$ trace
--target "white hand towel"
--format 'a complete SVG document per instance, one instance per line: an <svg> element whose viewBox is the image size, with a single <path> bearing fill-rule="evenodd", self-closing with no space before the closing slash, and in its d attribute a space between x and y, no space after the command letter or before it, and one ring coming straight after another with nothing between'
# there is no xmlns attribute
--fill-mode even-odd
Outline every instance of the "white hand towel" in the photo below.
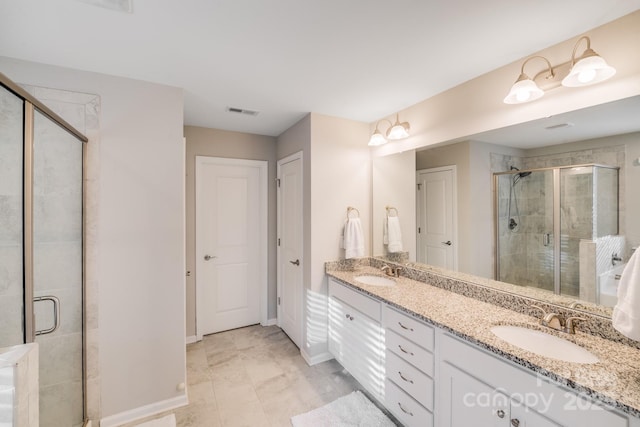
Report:
<svg viewBox="0 0 640 427"><path fill-rule="evenodd" d="M364 257L364 236L361 223L360 218L349 218L345 223L343 233L343 247L345 250L345 259Z"/></svg>
<svg viewBox="0 0 640 427"><path fill-rule="evenodd" d="M618 288L618 300L612 315L612 320L614 328L627 337L640 342L640 250L636 250L625 267L621 276Z"/></svg>
<svg viewBox="0 0 640 427"><path fill-rule="evenodd" d="M396 215L391 217L387 217L387 236L388 252L391 253L401 252L403 250L401 230L399 219Z"/></svg>

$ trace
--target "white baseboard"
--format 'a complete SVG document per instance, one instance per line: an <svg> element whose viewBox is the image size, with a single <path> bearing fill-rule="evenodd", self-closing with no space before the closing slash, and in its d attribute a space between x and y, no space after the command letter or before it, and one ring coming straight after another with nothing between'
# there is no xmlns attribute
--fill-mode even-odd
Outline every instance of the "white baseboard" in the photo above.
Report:
<svg viewBox="0 0 640 427"><path fill-rule="evenodd" d="M308 365L311 366L330 360L335 358L335 357L328 352L323 353L313 356L311 356L303 350L301 350L301 355Z"/></svg>
<svg viewBox="0 0 640 427"><path fill-rule="evenodd" d="M268 326L277 325L277 318L267 319L266 323L262 324L262 326Z"/></svg>
<svg viewBox="0 0 640 427"><path fill-rule="evenodd" d="M199 341L196 335L191 335L193 336L187 336L186 339L186 344L190 344L195 343Z"/></svg>
<svg viewBox="0 0 640 427"><path fill-rule="evenodd" d="M185 394L172 398L140 407L127 411L105 417L100 420L100 427L115 427L164 412L184 406L188 405L188 399L186 393Z"/></svg>

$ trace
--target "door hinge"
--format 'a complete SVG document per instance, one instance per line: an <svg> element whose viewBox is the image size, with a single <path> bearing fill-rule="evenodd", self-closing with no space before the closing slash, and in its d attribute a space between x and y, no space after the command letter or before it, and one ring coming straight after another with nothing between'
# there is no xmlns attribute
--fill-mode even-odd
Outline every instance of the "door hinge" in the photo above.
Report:
<svg viewBox="0 0 640 427"><path fill-rule="evenodd" d="M417 184L417 189L420 190L421 190L421 188L422 184L418 183L420 184Z"/></svg>
<svg viewBox="0 0 640 427"><path fill-rule="evenodd" d="M280 246L281 245L281 241L279 237L277 240L277 246Z"/></svg>
<svg viewBox="0 0 640 427"><path fill-rule="evenodd" d="M418 232L420 235L421 231L421 229L419 226L418 228Z"/></svg>
<svg viewBox="0 0 640 427"><path fill-rule="evenodd" d="M278 305L282 304L281 303L281 299L282 298L278 297Z"/></svg>
<svg viewBox="0 0 640 427"><path fill-rule="evenodd" d="M276 178L277 187L280 188L281 182L282 181L278 178Z"/></svg>

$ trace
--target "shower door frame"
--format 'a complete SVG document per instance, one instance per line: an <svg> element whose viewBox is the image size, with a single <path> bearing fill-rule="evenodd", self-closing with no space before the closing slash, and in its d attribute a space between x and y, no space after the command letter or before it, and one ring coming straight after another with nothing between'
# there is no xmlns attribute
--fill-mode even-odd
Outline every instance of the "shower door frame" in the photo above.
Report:
<svg viewBox="0 0 640 427"><path fill-rule="evenodd" d="M537 172L552 171L553 175L553 236L554 294L561 295L561 216L560 208L561 206L561 184L560 179L561 170L566 169L588 167L595 167L620 170L619 166L616 166L594 163L560 166L530 169L520 170L514 170L499 172L493 172L493 184L494 212L493 216L494 238L495 249L494 256L494 279L499 281L500 265L500 242L498 218L499 210L499 205L498 180L501 175L513 175L525 172ZM619 199L619 186L618 184L618 201Z"/></svg>
<svg viewBox="0 0 640 427"><path fill-rule="evenodd" d="M34 207L33 196L33 178L34 124L36 111L46 117L76 138L82 145L82 173L81 192L82 196L81 211L81 248L81 304L82 352L83 424L87 424L87 405L86 392L87 388L86 367L86 268L85 264L86 244L86 222L85 218L86 208L86 166L88 138L40 101L6 76L0 72L0 86L12 93L24 102L23 113L23 258L24 283L23 298L24 321L23 338L24 343L34 343L37 334L35 330L34 295L34 272L33 211Z"/></svg>

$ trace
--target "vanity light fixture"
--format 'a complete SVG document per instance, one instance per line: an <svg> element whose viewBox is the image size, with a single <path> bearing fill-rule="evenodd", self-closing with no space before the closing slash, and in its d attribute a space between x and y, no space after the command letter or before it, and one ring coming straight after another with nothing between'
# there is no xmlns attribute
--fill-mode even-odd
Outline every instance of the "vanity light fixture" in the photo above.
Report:
<svg viewBox="0 0 640 427"><path fill-rule="evenodd" d="M581 36L574 46L571 60L555 67L544 57L535 55L526 59L522 65L520 75L512 87L509 93L504 99L505 104L518 104L532 101L540 98L544 95L545 91L539 87L537 82L545 82L537 78L544 74L544 79L549 80L542 85L547 90L560 85L560 79L562 78L561 84L566 87L579 87L599 83L613 76L617 72L614 68L608 65L604 59L590 48L590 38L586 36ZM524 71L525 65L534 58L542 58L547 64L547 69L537 74L532 80ZM586 41L587 46L582 55L576 58L576 53L582 39ZM566 77L562 77L566 72Z"/></svg>
<svg viewBox="0 0 640 427"><path fill-rule="evenodd" d="M548 74L547 78L551 78L555 77L551 64L545 57L539 56L532 56L525 60L522 66L520 75L512 87L508 95L504 99L504 103L509 104L517 104L532 101L540 98L544 95L544 91L538 87L538 86L529 76L524 73L524 66L530 61L536 58L544 59L548 66Z"/></svg>
<svg viewBox="0 0 640 427"><path fill-rule="evenodd" d="M608 65L604 59L591 49L590 44L590 38L586 36L582 36L576 43L573 50L571 61L571 70L567 76L562 80L562 85L566 87L580 87L598 83L606 80L612 77L616 72L615 68ZM580 57L576 59L576 52L581 40L586 40L587 48Z"/></svg>
<svg viewBox="0 0 640 427"><path fill-rule="evenodd" d="M382 119L376 122L376 126L374 131L370 138L368 145L371 146L377 146L382 145L388 142L388 140L396 140L405 138L409 136L410 123L406 122L399 122L399 113L396 116L396 121L393 125L388 119ZM381 122L385 122L389 123L389 127L386 132L386 137L381 133L378 127Z"/></svg>

